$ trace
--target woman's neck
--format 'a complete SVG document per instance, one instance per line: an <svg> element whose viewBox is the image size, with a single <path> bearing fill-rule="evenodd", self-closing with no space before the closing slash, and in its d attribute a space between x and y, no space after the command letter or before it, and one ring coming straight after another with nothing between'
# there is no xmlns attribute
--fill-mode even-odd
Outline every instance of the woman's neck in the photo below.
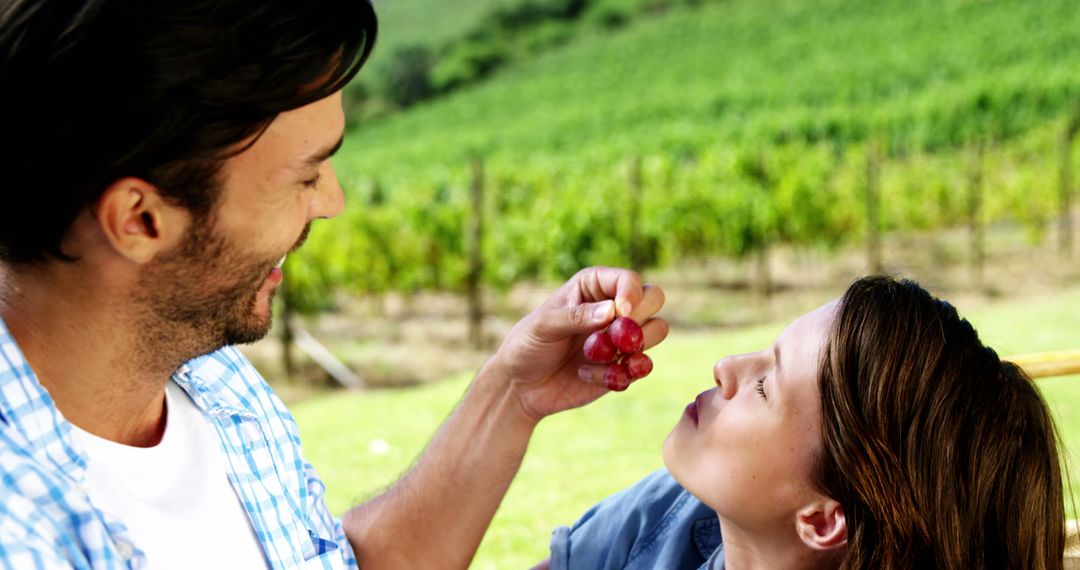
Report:
<svg viewBox="0 0 1080 570"><path fill-rule="evenodd" d="M793 524L789 527L779 526L766 532L755 529L747 529L719 516L724 552L724 570L824 570L838 567L834 555L818 552L809 548L798 538Z"/></svg>

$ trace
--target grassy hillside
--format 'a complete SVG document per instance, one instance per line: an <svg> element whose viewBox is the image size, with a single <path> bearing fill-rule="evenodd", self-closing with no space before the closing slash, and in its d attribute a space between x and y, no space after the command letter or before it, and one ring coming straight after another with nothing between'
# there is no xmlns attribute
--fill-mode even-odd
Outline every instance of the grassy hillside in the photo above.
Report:
<svg viewBox="0 0 1080 570"><path fill-rule="evenodd" d="M453 39L462 34L493 9L497 7L515 4L521 0L441 0L437 1L425 0L375 0L374 3L379 20L380 34L378 47L380 51L389 51L394 46L404 44L435 44Z"/></svg>
<svg viewBox="0 0 1080 570"><path fill-rule="evenodd" d="M1080 93L1080 42L1075 41L1080 12L1070 0L965 2L816 0L811 2L734 0L695 8L682 8L611 33L593 31L535 61L524 62L487 83L383 121L363 125L350 136L340 165L347 174L409 181L424 173L458 167L468 154L477 150L512 161L547 155L555 162L572 163L587 157L621 158L630 153L675 152L752 139L802 138L856 141L876 133L919 147L939 148L961 144L974 132L1010 136L1062 114Z"/></svg>
<svg viewBox="0 0 1080 570"><path fill-rule="evenodd" d="M434 47L455 39L468 31L487 14L495 8L517 4L520 0L373 0L379 22L379 35L376 49L373 53L370 65L377 68L397 47L407 45L423 45Z"/></svg>
<svg viewBox="0 0 1080 570"><path fill-rule="evenodd" d="M717 333L702 333L676 329L665 343L651 352L657 366L651 378L623 393L610 395L590 406L546 419L534 438L524 464L481 547L474 567L481 569L525 568L545 556L552 527L571 523L592 504L662 465L659 446L689 400L712 384L711 367L718 357L767 347L787 322L779 322L747 329ZM294 409L309 460L316 466L328 485L328 502L336 514L391 483L410 464L460 397L468 378L462 378L408 390L333 395L299 404ZM1080 347L1080 332L1075 325L1075 315L1080 313L1080 288L1057 294L960 309L977 326L985 342L1007 354ZM1039 381L1039 385L1050 403L1071 458L1071 473L1076 484L1080 477L1080 376Z"/></svg>

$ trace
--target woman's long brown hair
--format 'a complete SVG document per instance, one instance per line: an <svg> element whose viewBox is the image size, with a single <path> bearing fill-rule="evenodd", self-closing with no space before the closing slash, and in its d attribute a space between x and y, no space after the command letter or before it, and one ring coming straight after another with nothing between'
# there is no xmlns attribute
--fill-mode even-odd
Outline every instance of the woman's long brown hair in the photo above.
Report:
<svg viewBox="0 0 1080 570"><path fill-rule="evenodd" d="M847 569L935 568L948 569L992 568L1034 570L1062 568L1065 533L1062 479L1057 436L1047 407L1032 381L1017 365L1002 361L993 350L983 345L973 327L948 303L934 298L914 282L873 276L856 281L844 295L823 359L820 377L824 436L815 479L821 490L843 504L849 539L840 566Z"/></svg>

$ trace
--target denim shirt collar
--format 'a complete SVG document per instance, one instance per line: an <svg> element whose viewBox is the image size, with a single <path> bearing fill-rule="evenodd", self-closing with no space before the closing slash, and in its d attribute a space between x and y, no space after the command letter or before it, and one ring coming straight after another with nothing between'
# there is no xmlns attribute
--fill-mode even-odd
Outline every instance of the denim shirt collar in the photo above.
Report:
<svg viewBox="0 0 1080 570"><path fill-rule="evenodd" d="M722 543L720 532L719 519L715 516L699 519L692 524L692 535L694 543L702 557L708 560Z"/></svg>

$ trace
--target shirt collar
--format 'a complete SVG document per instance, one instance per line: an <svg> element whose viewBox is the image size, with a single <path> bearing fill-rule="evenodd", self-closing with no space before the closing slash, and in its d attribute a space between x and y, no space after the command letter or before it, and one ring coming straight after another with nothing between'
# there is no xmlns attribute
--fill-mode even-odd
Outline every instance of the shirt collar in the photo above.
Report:
<svg viewBox="0 0 1080 570"><path fill-rule="evenodd" d="M249 386L257 385L261 378L253 378L254 370L235 347L228 346L205 355L197 357L181 365L172 376L172 380L188 393L198 408L208 415L217 416L234 416L253 417L251 397Z"/></svg>
<svg viewBox="0 0 1080 570"><path fill-rule="evenodd" d="M710 517L698 519L693 523L692 530L692 534L695 545L702 557L708 560L722 544L722 538L720 533L719 520L715 515Z"/></svg>
<svg viewBox="0 0 1080 570"><path fill-rule="evenodd" d="M23 443L31 454L41 456L56 466L58 470L80 480L85 476L86 458L71 445L70 431L72 426L60 413L48 392L41 384L3 320L0 318L0 422L6 430Z"/></svg>
<svg viewBox="0 0 1080 570"><path fill-rule="evenodd" d="M0 318L0 429L6 429L23 442L31 454L42 455L62 472L67 473L78 481L85 477L86 459L83 453L73 445L70 433L73 427L59 411L49 393L41 384L2 318ZM227 347L182 364L173 374L171 379L187 392L198 408L209 415L250 415L249 406L242 395L227 386L231 380L246 381L251 379L239 378L249 373L241 364L245 361L235 348Z"/></svg>

